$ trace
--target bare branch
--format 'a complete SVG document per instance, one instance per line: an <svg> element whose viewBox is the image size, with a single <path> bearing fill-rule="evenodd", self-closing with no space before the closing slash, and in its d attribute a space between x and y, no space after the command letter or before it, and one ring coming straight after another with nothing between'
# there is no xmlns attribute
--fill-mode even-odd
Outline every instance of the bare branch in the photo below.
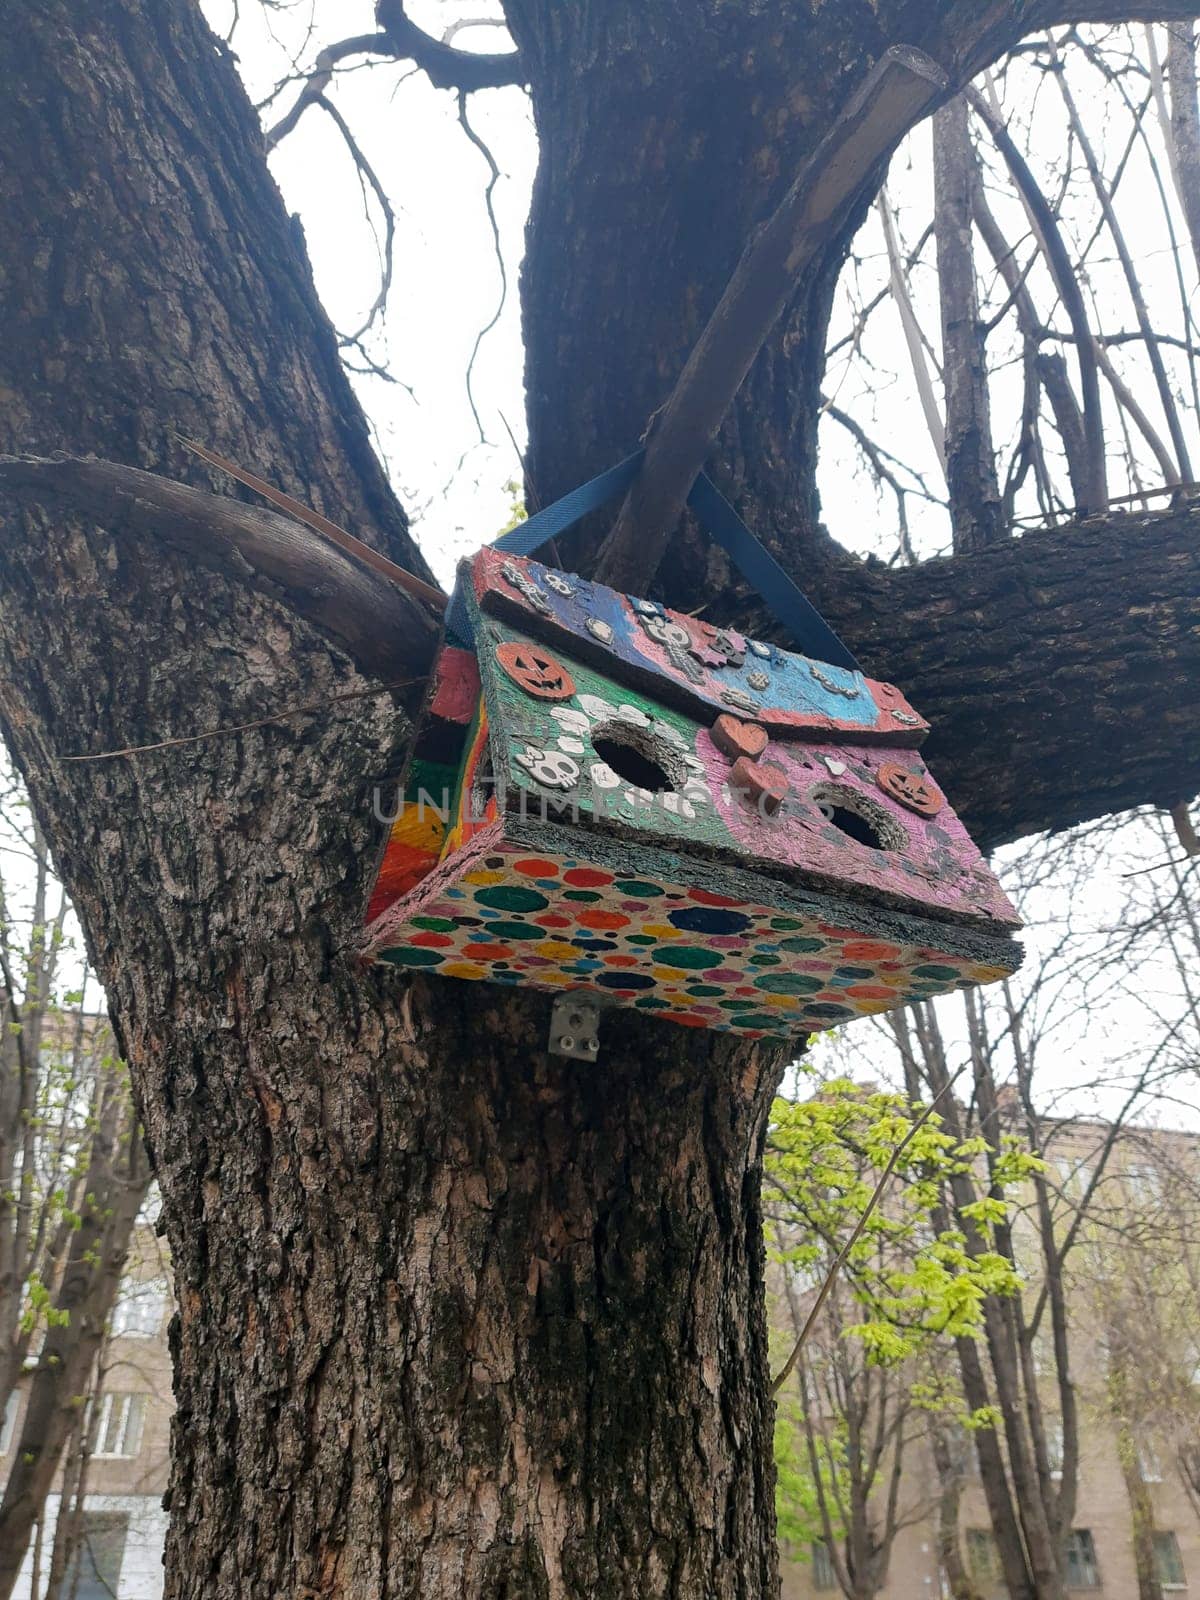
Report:
<svg viewBox="0 0 1200 1600"><path fill-rule="evenodd" d="M481 89L525 84L526 76L519 52L484 54L460 50L434 38L413 24L406 14L403 0L378 0L375 18L390 40L391 53L402 59L411 59L424 71L435 87L471 92Z"/></svg>
<svg viewBox="0 0 1200 1600"><path fill-rule="evenodd" d="M977 89L970 88L966 91L970 104L983 121L1007 165L1032 220L1056 286L1075 331L1083 399L1083 420L1087 449L1086 472L1086 501L1077 508L1084 513L1099 511L1107 502L1105 448L1095 350L1080 289L1056 220L1033 175L997 113Z"/></svg>
<svg viewBox="0 0 1200 1600"><path fill-rule="evenodd" d="M500 177L500 170L489 147L473 128L468 117L466 92L460 92L458 113L460 125L471 143L480 151L489 168L489 179L484 194L486 210L492 234L495 254L500 276L500 296L492 317L479 331L473 346L466 373L467 394L481 443L487 442L472 388L475 363L481 346L487 335L498 323L507 300L508 282L498 222L494 206L494 193Z"/></svg>
<svg viewBox="0 0 1200 1600"><path fill-rule="evenodd" d="M912 300L896 233L891 204L885 187L881 188L877 206L884 235L890 270L889 283L899 316L926 425L940 466L945 474L945 429L926 361L921 328Z"/></svg>
<svg viewBox="0 0 1200 1600"><path fill-rule="evenodd" d="M352 37L327 46L317 55L314 66L294 104L266 135L266 149L271 151L295 128L307 107L320 101L333 78L335 64L351 55L372 54L388 57L395 55L387 34L379 33Z"/></svg>

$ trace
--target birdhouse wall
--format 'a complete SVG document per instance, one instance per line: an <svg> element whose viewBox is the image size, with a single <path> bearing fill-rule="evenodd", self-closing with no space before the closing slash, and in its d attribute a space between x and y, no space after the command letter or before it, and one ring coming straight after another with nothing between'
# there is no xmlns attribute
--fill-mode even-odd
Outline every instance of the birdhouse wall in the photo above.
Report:
<svg viewBox="0 0 1200 1600"><path fill-rule="evenodd" d="M530 811L578 812L582 818L632 838L747 866L916 911L946 914L991 925L1012 925L1013 909L952 809L944 801L933 818L912 813L879 787L880 769L891 765L933 783L917 749L770 737L760 758L784 773L788 787L779 810L770 812L743 789L734 774L735 756L717 747L711 730L691 717L493 618L482 621L477 638L481 676L493 726L492 752L496 770L512 792L510 803ZM508 644L529 658L547 659L575 688L569 698L536 699L499 665L500 654ZM651 789L636 781L642 765L657 766L671 787ZM616 771L625 755L631 777Z"/></svg>
<svg viewBox="0 0 1200 1600"><path fill-rule="evenodd" d="M1012 940L980 929L926 919L776 884L758 874L603 835L599 831L525 819L509 813L481 831L370 930L374 953L381 960L455 979L526 985L552 992L575 989L679 1023L763 1038L824 1029L910 1001L995 980L1014 971L1021 953Z"/></svg>

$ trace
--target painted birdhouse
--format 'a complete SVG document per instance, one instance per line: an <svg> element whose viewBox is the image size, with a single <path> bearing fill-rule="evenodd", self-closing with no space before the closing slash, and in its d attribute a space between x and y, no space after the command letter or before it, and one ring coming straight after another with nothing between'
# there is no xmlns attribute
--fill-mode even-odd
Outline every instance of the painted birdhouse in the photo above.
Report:
<svg viewBox="0 0 1200 1600"><path fill-rule="evenodd" d="M928 726L897 689L851 668L783 650L491 547L463 565L459 591L474 649L448 644L442 650L368 910L367 947L379 959L457 979L576 992L682 1024L763 1037L798 1034L1007 975L1019 965L1015 911L917 753Z"/></svg>

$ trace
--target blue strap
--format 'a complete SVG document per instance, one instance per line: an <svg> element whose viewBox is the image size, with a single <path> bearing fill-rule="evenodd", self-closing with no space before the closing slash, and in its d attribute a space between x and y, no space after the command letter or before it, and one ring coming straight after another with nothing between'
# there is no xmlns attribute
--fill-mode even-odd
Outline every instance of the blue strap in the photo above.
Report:
<svg viewBox="0 0 1200 1600"><path fill-rule="evenodd" d="M856 658L724 497L704 472L700 473L687 500L702 525L723 548L742 575L791 634L802 653L821 662L860 672Z"/></svg>
<svg viewBox="0 0 1200 1600"><path fill-rule="evenodd" d="M598 509L632 483L640 467L645 451L640 449L606 471L534 514L494 541L493 548L521 556L530 555L542 545L567 530L589 513ZM446 614L446 634L468 647L473 643L469 618L459 583L455 585Z"/></svg>
<svg viewBox="0 0 1200 1600"><path fill-rule="evenodd" d="M789 630L803 655L853 671L861 670L856 659L707 476L701 472L689 493L688 502L700 521L781 623ZM527 556L629 487L641 466L645 451L640 450L539 512L496 540L493 547L520 556ZM446 616L447 634L465 645L471 644L471 628L460 585L456 585Z"/></svg>

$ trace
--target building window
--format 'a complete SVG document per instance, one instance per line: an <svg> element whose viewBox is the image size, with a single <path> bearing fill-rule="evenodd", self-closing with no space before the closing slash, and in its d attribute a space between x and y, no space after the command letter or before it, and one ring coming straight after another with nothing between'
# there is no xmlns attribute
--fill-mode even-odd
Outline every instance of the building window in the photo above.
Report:
<svg viewBox="0 0 1200 1600"><path fill-rule="evenodd" d="M120 1296L112 1314L111 1331L115 1337L153 1337L159 1333L168 1301L168 1287L165 1278L155 1278L139 1282L126 1282L122 1287Z"/></svg>
<svg viewBox="0 0 1200 1600"><path fill-rule="evenodd" d="M822 1591L834 1590L837 1582L831 1555L827 1546L823 1541L813 1541L811 1548L814 1590Z"/></svg>
<svg viewBox="0 0 1200 1600"><path fill-rule="evenodd" d="M1153 1166L1145 1163L1136 1163L1129 1166L1126 1173L1126 1181L1131 1197L1135 1204L1144 1206L1154 1203L1159 1198L1160 1186L1159 1174Z"/></svg>
<svg viewBox="0 0 1200 1600"><path fill-rule="evenodd" d="M966 1535L967 1562L971 1576L978 1584L988 1584L1000 1578L1000 1563L994 1536L990 1529L967 1528Z"/></svg>
<svg viewBox="0 0 1200 1600"><path fill-rule="evenodd" d="M1046 1425L1046 1442L1047 1458L1051 1477L1057 1479L1062 1478L1064 1445L1063 1425L1061 1419L1051 1419Z"/></svg>
<svg viewBox="0 0 1200 1600"><path fill-rule="evenodd" d="M1070 1157L1060 1157L1055 1160L1054 1164L1059 1176L1061 1191L1065 1194L1086 1195L1092 1181L1092 1166L1086 1161L1075 1162Z"/></svg>
<svg viewBox="0 0 1200 1600"><path fill-rule="evenodd" d="M0 1427L0 1455L7 1454L12 1445L20 1401L20 1396L18 1391L14 1389L10 1394L4 1408L3 1417Z"/></svg>
<svg viewBox="0 0 1200 1600"><path fill-rule="evenodd" d="M1157 1483L1163 1480L1162 1466L1153 1441L1143 1436L1137 1443L1136 1450L1139 1475L1144 1483Z"/></svg>
<svg viewBox="0 0 1200 1600"><path fill-rule="evenodd" d="M84 1512L82 1521L81 1535L65 1590L79 1600L111 1600L121 1592L119 1586L127 1536L129 1519L126 1514Z"/></svg>
<svg viewBox="0 0 1200 1600"><path fill-rule="evenodd" d="M1187 1588L1186 1577L1176 1536L1172 1531L1153 1533L1154 1556L1157 1580L1163 1589L1177 1590Z"/></svg>
<svg viewBox="0 0 1200 1600"><path fill-rule="evenodd" d="M1095 1589L1101 1586L1094 1542L1090 1529L1074 1529L1065 1543L1066 1587L1072 1589Z"/></svg>
<svg viewBox="0 0 1200 1600"><path fill-rule="evenodd" d="M140 1448L147 1396L143 1394L119 1393L105 1393L99 1401L99 1418L94 1453L95 1457L128 1458L136 1456Z"/></svg>

